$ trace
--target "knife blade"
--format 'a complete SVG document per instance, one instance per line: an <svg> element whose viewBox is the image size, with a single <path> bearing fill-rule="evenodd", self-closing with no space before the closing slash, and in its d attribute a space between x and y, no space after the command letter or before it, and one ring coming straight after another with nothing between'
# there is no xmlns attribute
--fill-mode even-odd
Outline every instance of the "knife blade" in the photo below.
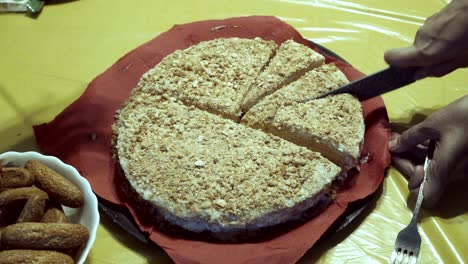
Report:
<svg viewBox="0 0 468 264"><path fill-rule="evenodd" d="M355 95L361 101L366 100L412 83L415 81L415 73L419 67L410 67L404 68L390 67L357 80L347 84L341 87L324 93L320 95L301 101L304 103L330 95L344 93L349 93Z"/></svg>

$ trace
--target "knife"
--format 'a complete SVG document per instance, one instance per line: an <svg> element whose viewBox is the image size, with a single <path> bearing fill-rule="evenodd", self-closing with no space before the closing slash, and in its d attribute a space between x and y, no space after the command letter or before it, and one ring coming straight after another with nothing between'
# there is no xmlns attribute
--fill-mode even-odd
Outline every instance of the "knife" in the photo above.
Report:
<svg viewBox="0 0 468 264"><path fill-rule="evenodd" d="M324 93L318 96L304 100L303 103L330 95L344 93L349 93L355 95L361 101L369 99L393 90L407 85L415 81L415 73L420 67L410 67L404 68L390 67L380 71L349 83L341 87Z"/></svg>

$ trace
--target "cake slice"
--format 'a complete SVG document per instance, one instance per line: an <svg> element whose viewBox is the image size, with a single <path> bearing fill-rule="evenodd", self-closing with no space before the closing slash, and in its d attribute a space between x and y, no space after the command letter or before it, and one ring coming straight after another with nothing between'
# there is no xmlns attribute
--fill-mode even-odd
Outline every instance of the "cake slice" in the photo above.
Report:
<svg viewBox="0 0 468 264"><path fill-rule="evenodd" d="M324 65L307 73L298 80L268 96L246 113L241 123L279 136L297 144L319 152L327 158L343 168L348 169L357 166L365 129L360 101L348 94L331 96L305 103L301 101L345 84L348 79L333 65Z"/></svg>
<svg viewBox="0 0 468 264"><path fill-rule="evenodd" d="M361 146L364 137L365 127L363 119L361 105L359 101L349 94L340 94L319 99L304 103L295 103L280 107L271 122L269 131L299 145L307 147L312 150L319 152L336 164L346 169L357 167L360 154Z"/></svg>
<svg viewBox="0 0 468 264"><path fill-rule="evenodd" d="M200 109L224 116L235 121L240 121L242 99L257 77L273 56L277 46L274 42L260 39L222 38L203 42L183 50L179 50L165 57L158 65L143 76L144 90L159 94L166 94L174 97L186 104L195 106Z"/></svg>
<svg viewBox="0 0 468 264"><path fill-rule="evenodd" d="M244 113L266 96L274 92L285 85L296 80L306 72L323 64L325 59L322 55L307 47L292 40L288 40L281 45L269 64L261 74L257 78L243 100L242 106L242 110Z"/></svg>
<svg viewBox="0 0 468 264"><path fill-rule="evenodd" d="M281 138L242 125L191 106L186 106L173 98L166 98L139 91L133 94L119 112L113 128L116 139L114 143L118 160L129 183L140 199L150 203L153 213L163 216L165 220L194 232L211 231L216 238L231 239L236 233L249 232L299 218L304 211L321 203L332 186L332 182L338 177L342 176L341 169L317 153L296 145Z"/></svg>
<svg viewBox="0 0 468 264"><path fill-rule="evenodd" d="M251 127L261 129L266 129L265 125L270 124L275 115L277 110L282 106L301 101L321 94L343 85L349 82L342 72L333 64L325 64L306 73L300 78L270 95L266 97L249 110L242 118L241 123L245 124Z"/></svg>

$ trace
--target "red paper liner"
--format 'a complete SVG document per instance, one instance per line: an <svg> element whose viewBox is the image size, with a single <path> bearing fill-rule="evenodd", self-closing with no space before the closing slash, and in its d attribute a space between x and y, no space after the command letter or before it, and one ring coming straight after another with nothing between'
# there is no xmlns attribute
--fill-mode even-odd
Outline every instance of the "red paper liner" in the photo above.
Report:
<svg viewBox="0 0 468 264"><path fill-rule="evenodd" d="M308 46L320 52L318 48L302 37L294 28L274 17L254 16L197 22L176 26L132 51L117 61L113 66L97 77L91 82L82 96L69 106L51 122L34 127L36 140L42 152L59 158L63 161L76 167L81 174L88 179L95 193L109 202L128 207L135 218L133 210L119 196L117 192L115 166L111 151L112 126L115 112L128 97L142 75L161 61L162 58L178 49L184 49L199 42L223 37L260 38L274 41L279 44L290 39ZM323 213L294 229L270 240L256 243L225 244L197 241L171 237L141 223L138 218L135 219L141 229L149 234L150 239L164 249L175 262L182 263L292 263L298 260L320 237L347 208L348 203L364 198L375 192L382 182L385 169L390 164L390 155L387 147L390 131L385 106L381 98L377 97L362 103L366 129L363 152L369 157L369 161L361 166L361 171L351 179L348 187L337 194L337 198ZM346 63L326 55L326 63L335 63L351 81L364 75Z"/></svg>

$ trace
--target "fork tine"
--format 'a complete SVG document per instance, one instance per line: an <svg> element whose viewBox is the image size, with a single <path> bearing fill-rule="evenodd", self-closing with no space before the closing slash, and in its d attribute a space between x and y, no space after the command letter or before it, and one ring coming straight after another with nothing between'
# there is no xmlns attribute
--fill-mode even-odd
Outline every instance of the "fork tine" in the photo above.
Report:
<svg viewBox="0 0 468 264"><path fill-rule="evenodd" d="M411 257L410 252L409 252L405 250L404 252L403 261L402 263L409 264L410 259Z"/></svg>
<svg viewBox="0 0 468 264"><path fill-rule="evenodd" d="M398 253L398 259L397 263L400 264L402 263L403 258L404 254L402 249L400 249Z"/></svg>
<svg viewBox="0 0 468 264"><path fill-rule="evenodd" d="M411 264L413 263L415 257L414 256L413 252L410 252L412 253L408 255L408 262L406 263Z"/></svg>
<svg viewBox="0 0 468 264"><path fill-rule="evenodd" d="M394 263L397 264L399 263L399 258L401 254L401 250L400 252L397 248L396 250L396 258Z"/></svg>
<svg viewBox="0 0 468 264"><path fill-rule="evenodd" d="M413 264L416 264L418 259L418 257L413 254L411 257L411 262L409 263Z"/></svg>
<svg viewBox="0 0 468 264"><path fill-rule="evenodd" d="M396 262L397 257L398 253L396 249L394 249L391 256L390 263L391 264L395 264Z"/></svg>

